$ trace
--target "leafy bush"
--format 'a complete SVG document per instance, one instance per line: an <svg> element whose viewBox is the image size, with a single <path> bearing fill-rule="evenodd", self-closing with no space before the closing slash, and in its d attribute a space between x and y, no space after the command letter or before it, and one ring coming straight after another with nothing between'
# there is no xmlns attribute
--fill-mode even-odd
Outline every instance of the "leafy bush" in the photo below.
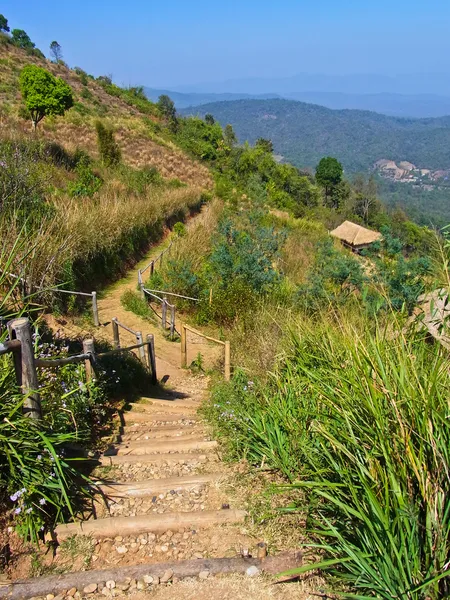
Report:
<svg viewBox="0 0 450 600"><path fill-rule="evenodd" d="M76 167L77 179L75 182L71 182L68 186L68 191L71 196L76 197L83 196L92 197L101 187L103 183L102 179L93 172L90 159L87 155L83 154L79 157L78 163Z"/></svg>
<svg viewBox="0 0 450 600"><path fill-rule="evenodd" d="M184 237L186 234L186 228L185 224L181 222L178 222L174 224L173 230L174 234L178 237Z"/></svg>

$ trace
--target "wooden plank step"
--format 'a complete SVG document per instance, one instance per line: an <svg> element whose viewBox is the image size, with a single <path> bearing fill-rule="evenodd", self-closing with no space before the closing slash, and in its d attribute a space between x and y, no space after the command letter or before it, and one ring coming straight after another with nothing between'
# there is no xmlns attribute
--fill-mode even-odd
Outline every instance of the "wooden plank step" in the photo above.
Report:
<svg viewBox="0 0 450 600"><path fill-rule="evenodd" d="M188 453L168 453L141 455L123 455L103 456L99 457L98 462L101 466L111 466L123 464L134 464L138 463L159 465L164 464L174 464L200 462L206 462L208 458L206 454L201 452L192 452Z"/></svg>
<svg viewBox="0 0 450 600"><path fill-rule="evenodd" d="M123 483L105 483L97 484L98 489L106 496L114 498L133 497L146 497L155 495L164 492L183 490L191 490L219 480L225 476L222 474L214 473L212 474L204 474L148 480L139 482Z"/></svg>
<svg viewBox="0 0 450 600"><path fill-rule="evenodd" d="M178 405L174 402L167 402L163 405L143 404L133 404L131 408L128 412L134 414L139 413L143 413L150 414L156 412L172 414L189 414L196 415L199 406L193 405L188 406Z"/></svg>
<svg viewBox="0 0 450 600"><path fill-rule="evenodd" d="M133 517L114 517L67 524L58 525L55 530L55 534L58 540L62 540L74 535L84 535L96 538L135 535L146 533L162 533L169 530L174 531L181 528L190 527L196 529L229 523L238 523L243 522L246 516L246 512L242 510L232 509L212 510L144 515L140 515Z"/></svg>
<svg viewBox="0 0 450 600"><path fill-rule="evenodd" d="M140 400L132 404L133 407L142 407L146 408L151 407L160 407L165 409L167 407L183 407L187 409L197 410L201 406L202 402L198 400L186 398L182 399L170 399L156 398L142 397Z"/></svg>
<svg viewBox="0 0 450 600"><path fill-rule="evenodd" d="M153 413L149 411L145 411L137 412L133 411L123 412L122 414L125 425L136 423L151 423L158 420L167 422L185 419L187 420L194 419L196 415L193 412L192 415L186 414L186 411L181 412L177 411L173 412L168 412L165 414L160 411Z"/></svg>
<svg viewBox="0 0 450 600"><path fill-rule="evenodd" d="M163 422L169 424L177 423L181 426L185 423L193 422L198 423L202 421L195 415L190 416L188 415L184 415L161 413L155 413L153 414L147 414L146 418L142 419L140 414L139 420L133 425L127 425L122 429L132 430L144 428L143 422L148 423L150 427L155 426L155 423ZM132 415L137 413L123 413L123 416L128 415ZM170 425L158 425L158 427L164 427ZM130 419L126 420L124 421L128 422Z"/></svg>
<svg viewBox="0 0 450 600"><path fill-rule="evenodd" d="M145 430L137 431L130 433L117 434L116 438L118 442L124 442L154 439L166 439L192 436L205 434L206 436L205 430L198 426L190 426L180 427L180 425L173 426L157 426L151 427Z"/></svg>
<svg viewBox="0 0 450 600"><path fill-rule="evenodd" d="M111 446L104 454L105 456L130 455L128 454L142 455L163 452L186 452L192 450L209 450L214 448L218 445L216 441L210 441L201 439L190 439L158 440L140 441L135 443L131 442Z"/></svg>

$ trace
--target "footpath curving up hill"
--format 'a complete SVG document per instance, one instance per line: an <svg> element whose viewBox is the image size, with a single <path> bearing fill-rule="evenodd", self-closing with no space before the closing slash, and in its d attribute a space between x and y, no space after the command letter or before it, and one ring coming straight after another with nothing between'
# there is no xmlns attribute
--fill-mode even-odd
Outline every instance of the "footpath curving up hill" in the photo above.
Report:
<svg viewBox="0 0 450 600"><path fill-rule="evenodd" d="M166 339L157 326L121 308L120 297L137 279L139 265L121 281L107 289L99 302L100 328L95 330L96 338L112 342L110 322L121 311L120 318L130 327L153 333L155 337L158 377L168 384L150 389L150 396L140 398L118 414L117 427L104 453L95 460L97 466L91 476L95 482L93 502L82 521L57 526L53 539L63 548L71 547L71 555L57 550L54 558L42 556L52 570L66 573L21 581L0 589L0 598L48 597L50 593L57 597L121 597L131 593L150 591L155 594L162 585L164 598L202 597L203 590L220 588L221 597L246 597L249 592L252 598L298 598L299 586L269 591L263 581L250 582L248 574L275 573L297 566L300 560L294 552L266 558L265 546L244 524L248 514L241 502L228 494L229 481L234 472L220 461L217 444L197 411L207 395L208 377L194 375L179 366L180 346ZM48 325L74 337L87 337L93 332L65 319L64 325L48 314ZM246 579L214 580L213 575L241 573ZM122 346L130 345L135 341L131 333L123 330ZM204 355L215 351L206 343L200 348ZM158 249L152 249L143 262L154 257ZM192 586L192 578L197 578L198 585Z"/></svg>

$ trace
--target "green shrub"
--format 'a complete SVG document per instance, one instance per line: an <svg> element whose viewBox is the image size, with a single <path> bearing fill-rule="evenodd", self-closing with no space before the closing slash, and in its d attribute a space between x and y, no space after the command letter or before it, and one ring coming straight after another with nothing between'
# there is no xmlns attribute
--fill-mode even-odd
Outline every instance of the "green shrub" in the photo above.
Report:
<svg viewBox="0 0 450 600"><path fill-rule="evenodd" d="M125 309L137 315L154 322L155 318L154 314L146 298L142 298L138 293L131 290L126 290L121 297L121 303Z"/></svg>
<svg viewBox="0 0 450 600"><path fill-rule="evenodd" d="M178 237L185 237L186 233L186 228L185 224L181 222L176 222L173 228L173 230L174 234Z"/></svg>
<svg viewBox="0 0 450 600"><path fill-rule="evenodd" d="M105 127L101 121L96 121L95 125L97 134L97 143L101 159L106 166L116 166L120 163L121 157L121 152L119 147L114 138L114 133L112 129Z"/></svg>
<svg viewBox="0 0 450 600"><path fill-rule="evenodd" d="M68 186L68 191L71 196L76 197L92 197L101 187L103 183L102 179L93 172L89 156L83 153L79 156L76 168L77 175L77 179L75 182L71 182Z"/></svg>

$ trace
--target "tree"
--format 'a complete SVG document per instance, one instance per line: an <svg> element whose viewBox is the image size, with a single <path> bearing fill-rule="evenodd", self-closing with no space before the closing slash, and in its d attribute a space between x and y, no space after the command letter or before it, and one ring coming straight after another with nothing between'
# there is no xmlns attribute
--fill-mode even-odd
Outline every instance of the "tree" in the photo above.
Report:
<svg viewBox="0 0 450 600"><path fill-rule="evenodd" d="M265 152L269 153L273 153L274 150L272 141L261 137L256 140L255 147L261 149Z"/></svg>
<svg viewBox="0 0 450 600"><path fill-rule="evenodd" d="M20 88L25 105L30 115L34 130L36 130L37 125L45 116L52 115L62 115L73 106L74 102L71 88L66 82L61 79L54 76L43 68L33 65L27 65L22 70L20 74Z"/></svg>
<svg viewBox="0 0 450 600"><path fill-rule="evenodd" d="M167 95L161 95L158 99L157 106L161 115L162 115L168 125L173 132L176 132L178 128L178 122L176 114L176 110L175 105L171 98Z"/></svg>
<svg viewBox="0 0 450 600"><path fill-rule="evenodd" d="M370 223L375 215L380 212L381 204L377 197L377 184L373 175L370 176L368 181L366 182L364 175L357 175L354 180L354 187L356 192L353 210L355 214L361 217L366 224Z"/></svg>
<svg viewBox="0 0 450 600"><path fill-rule="evenodd" d="M209 125L214 125L215 121L215 120L212 114L209 113L205 115L205 122Z"/></svg>
<svg viewBox="0 0 450 600"><path fill-rule="evenodd" d="M9 25L8 27L8 22L5 16L1 14L0 15L0 32L8 33L10 30Z"/></svg>
<svg viewBox="0 0 450 600"><path fill-rule="evenodd" d="M20 48L25 49L31 50L35 48L35 44L31 40L27 33L23 30L19 29L13 29L11 33L13 43Z"/></svg>
<svg viewBox="0 0 450 600"><path fill-rule="evenodd" d="M62 49L60 45L57 41L52 41L50 45L50 52L55 62L58 63L62 60L63 56L62 51Z"/></svg>
<svg viewBox="0 0 450 600"><path fill-rule="evenodd" d="M342 164L334 157L323 157L320 161L316 169L316 180L319 185L324 188L326 204L329 200L335 189L342 180L343 172Z"/></svg>
<svg viewBox="0 0 450 600"><path fill-rule="evenodd" d="M233 147L237 142L237 138L235 133L231 124L227 124L225 127L224 132L224 139L226 144L229 148L233 148Z"/></svg>
<svg viewBox="0 0 450 600"><path fill-rule="evenodd" d="M176 118L176 111L174 103L168 95L161 95L158 99L157 105L160 112L163 117L168 121L175 120Z"/></svg>
<svg viewBox="0 0 450 600"><path fill-rule="evenodd" d="M114 133L112 129L105 127L101 121L97 121L95 125L97 133L97 141L100 155L103 163L107 166L114 166L118 165L121 159L121 153L120 148L114 138Z"/></svg>

